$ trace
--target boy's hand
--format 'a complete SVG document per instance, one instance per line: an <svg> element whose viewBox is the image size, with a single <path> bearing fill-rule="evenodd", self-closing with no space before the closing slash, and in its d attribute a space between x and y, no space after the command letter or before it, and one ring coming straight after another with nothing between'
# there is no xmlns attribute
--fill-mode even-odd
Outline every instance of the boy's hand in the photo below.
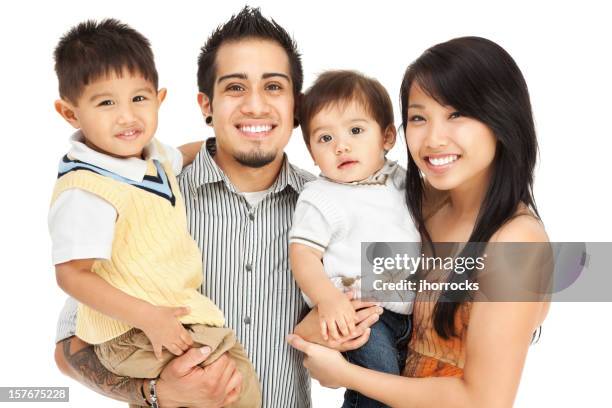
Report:
<svg viewBox="0 0 612 408"><path fill-rule="evenodd" d="M332 296L328 297L317 305L319 316L322 337L325 341L329 340L329 335L336 340L340 340L341 336L344 337L354 333L355 329L355 322L357 317L354 309L349 299L342 292L338 291Z"/></svg>
<svg viewBox="0 0 612 408"><path fill-rule="evenodd" d="M173 354L178 356L184 353L193 343L191 336L177 318L191 313L189 307L174 307L154 306L146 319L146 323L140 328L151 341L156 358L162 359L162 347L166 348Z"/></svg>

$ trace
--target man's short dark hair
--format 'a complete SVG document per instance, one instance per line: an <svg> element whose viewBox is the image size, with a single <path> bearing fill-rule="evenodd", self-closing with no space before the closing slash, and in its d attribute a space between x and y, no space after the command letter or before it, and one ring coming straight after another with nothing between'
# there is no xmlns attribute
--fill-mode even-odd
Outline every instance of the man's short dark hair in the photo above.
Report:
<svg viewBox="0 0 612 408"><path fill-rule="evenodd" d="M70 29L60 40L54 51L55 69L59 83L59 93L62 98L76 104L86 85L99 78L114 73L120 77L126 68L131 74L139 73L147 80L152 82L156 91L158 86L158 76L149 40L137 31L115 19L106 19L99 22L92 20L85 21Z"/></svg>
<svg viewBox="0 0 612 408"><path fill-rule="evenodd" d="M354 101L361 104L378 124L383 132L392 125L394 120L392 102L386 89L375 79L366 76L356 71L344 70L335 70L325 72L319 76L311 87L306 91L302 101L299 114L303 136L306 145L310 147L310 123L316 114L326 108L336 106L343 107Z"/></svg>
<svg viewBox="0 0 612 408"><path fill-rule="evenodd" d="M289 59L290 72L295 100L297 101L303 84L303 70L300 56L295 42L285 29L272 19L269 20L262 16L259 8L252 8L246 5L237 15L233 15L226 23L218 27L211 35L201 49L198 60L198 89L212 100L216 75L216 56L219 49L224 43L234 42L246 39L257 39L274 41L284 49Z"/></svg>

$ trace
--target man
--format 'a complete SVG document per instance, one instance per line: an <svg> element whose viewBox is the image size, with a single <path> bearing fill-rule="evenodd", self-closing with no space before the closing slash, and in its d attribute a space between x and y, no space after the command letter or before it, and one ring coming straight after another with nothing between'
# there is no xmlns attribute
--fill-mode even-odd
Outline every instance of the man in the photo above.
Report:
<svg viewBox="0 0 612 408"><path fill-rule="evenodd" d="M251 359L261 382L264 407L310 407L309 377L302 365L302 356L285 343L285 336L292 331L307 310L289 270L287 237L296 200L303 186L312 176L290 165L283 151L297 122L294 115L303 80L301 61L294 42L280 25L261 16L259 10L247 7L214 32L203 47L198 63L198 102L207 124L213 127L216 138L208 140L192 164L181 173L179 181L185 200L190 231L202 250L205 273L203 291L225 313L227 326L232 328ZM204 349L192 349L169 364L160 375L156 388L160 407L191 406L218 407L235 401L240 389L240 376L231 360L224 356L205 368L197 367L211 351ZM102 394L138 405L147 405L143 398L149 396L149 381L115 376L101 366L91 347L74 337L74 306L69 302L60 319L55 358L62 372ZM367 328L376 320L376 311L370 308L361 312L358 336L342 345L327 343L338 348L355 348L367 340ZM316 314L311 313L301 326L300 335L313 339L318 331ZM359 302L353 302L356 308L364 306Z"/></svg>

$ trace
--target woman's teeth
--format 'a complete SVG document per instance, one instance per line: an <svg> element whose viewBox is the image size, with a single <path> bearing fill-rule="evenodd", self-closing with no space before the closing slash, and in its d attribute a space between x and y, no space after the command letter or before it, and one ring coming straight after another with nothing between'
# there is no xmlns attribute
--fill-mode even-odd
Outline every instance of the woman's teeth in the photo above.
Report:
<svg viewBox="0 0 612 408"><path fill-rule="evenodd" d="M449 156L437 157L429 157L427 158L430 164L434 165L435 166L441 166L449 164L457 160L458 159L458 155L447 155Z"/></svg>

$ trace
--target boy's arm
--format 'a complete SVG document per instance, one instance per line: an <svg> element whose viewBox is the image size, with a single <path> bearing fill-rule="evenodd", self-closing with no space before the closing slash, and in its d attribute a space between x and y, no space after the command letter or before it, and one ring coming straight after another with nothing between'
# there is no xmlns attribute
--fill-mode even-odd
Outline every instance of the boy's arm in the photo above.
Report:
<svg viewBox="0 0 612 408"><path fill-rule="evenodd" d="M327 335L328 331L335 340L354 332L356 316L353 308L346 296L337 288L333 284L325 272L322 262L323 252L308 246L294 242L290 244L290 260L294 278L303 292L310 298L314 305L318 306L318 312L321 324L321 332L325 340L328 340Z"/></svg>
<svg viewBox="0 0 612 408"><path fill-rule="evenodd" d="M325 273L322 261L322 252L303 244L295 243L290 243L290 259L291 267L294 277L300 288L312 301L314 305L317 305L323 300L334 296L339 293L338 289L333 285L329 278Z"/></svg>
<svg viewBox="0 0 612 408"><path fill-rule="evenodd" d="M112 286L91 270L94 260L90 259L78 259L56 265L56 280L61 289L80 302L110 317L134 327L142 327L143 318L151 313L153 306L149 303L131 296Z"/></svg>
<svg viewBox="0 0 612 408"><path fill-rule="evenodd" d="M192 163L195 158L201 149L203 141L199 141L197 142L193 142L182 145L177 148L181 153L183 157L183 167L184 167Z"/></svg>
<svg viewBox="0 0 612 408"><path fill-rule="evenodd" d="M145 301L129 295L111 285L91 270L94 260L90 259L78 259L56 265L56 277L58 285L68 294L80 302L112 318L123 322L133 327L143 330L153 345L156 356L161 357L161 349L162 345L175 355L181 355L191 343L190 337L177 319L178 317L189 313L188 308L166 308L153 305Z"/></svg>

